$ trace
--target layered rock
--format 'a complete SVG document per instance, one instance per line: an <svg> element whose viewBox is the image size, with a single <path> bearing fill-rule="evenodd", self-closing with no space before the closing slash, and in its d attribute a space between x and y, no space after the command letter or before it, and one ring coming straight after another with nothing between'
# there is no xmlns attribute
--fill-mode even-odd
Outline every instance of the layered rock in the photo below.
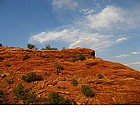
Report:
<svg viewBox="0 0 140 140"><path fill-rule="evenodd" d="M56 50L33 50L20 48L8 47L0 47L0 90L5 91L6 95L5 98L0 98L0 103L15 104L21 104L26 103L16 97L13 91L19 83L22 83L26 89L30 90L30 93L36 93L36 98L29 104L44 104L46 100L49 93L54 91L62 95L66 98L73 100L78 104L140 104L140 72L132 69L119 63L110 62L99 58L95 58L95 51L89 49L83 48ZM28 83L26 81L22 80L22 76L34 71L37 75L42 77L43 79L39 81L35 81ZM82 93L81 86L83 85L87 85L91 88L95 95L94 97L87 97ZM75 78L79 84L75 87L72 82ZM12 78L12 83L9 82Z"/></svg>

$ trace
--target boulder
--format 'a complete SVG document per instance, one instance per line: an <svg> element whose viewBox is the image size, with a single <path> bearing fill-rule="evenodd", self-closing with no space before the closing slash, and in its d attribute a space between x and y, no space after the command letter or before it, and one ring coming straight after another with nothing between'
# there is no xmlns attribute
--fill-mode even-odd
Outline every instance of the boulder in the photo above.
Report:
<svg viewBox="0 0 140 140"><path fill-rule="evenodd" d="M4 78L8 76L5 74L1 74L1 78Z"/></svg>

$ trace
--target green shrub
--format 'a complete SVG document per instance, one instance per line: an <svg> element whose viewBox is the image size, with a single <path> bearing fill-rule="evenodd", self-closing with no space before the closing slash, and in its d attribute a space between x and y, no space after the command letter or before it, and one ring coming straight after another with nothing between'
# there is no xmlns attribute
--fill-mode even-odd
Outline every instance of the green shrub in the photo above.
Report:
<svg viewBox="0 0 140 140"><path fill-rule="evenodd" d="M27 94L26 97L28 101L28 102L32 102L31 101L36 98L36 93L35 92L31 94Z"/></svg>
<svg viewBox="0 0 140 140"><path fill-rule="evenodd" d="M82 60L86 60L86 58L81 52L81 54L79 54L78 58L80 59L78 60L84 61Z"/></svg>
<svg viewBox="0 0 140 140"><path fill-rule="evenodd" d="M54 64L56 68L60 70L64 70L64 68L57 62Z"/></svg>
<svg viewBox="0 0 140 140"><path fill-rule="evenodd" d="M6 79L7 83L9 84L13 84L13 79Z"/></svg>
<svg viewBox="0 0 140 140"><path fill-rule="evenodd" d="M37 75L36 74L35 72L31 72L26 75L24 75L22 76L22 80L23 80L30 83L30 82L34 81L38 81L42 80L42 77Z"/></svg>
<svg viewBox="0 0 140 140"><path fill-rule="evenodd" d="M6 96L6 94L4 90L0 90L0 98L5 98Z"/></svg>
<svg viewBox="0 0 140 140"><path fill-rule="evenodd" d="M61 87L59 86L56 87L59 89L61 89Z"/></svg>
<svg viewBox="0 0 140 140"><path fill-rule="evenodd" d="M4 104L4 105L8 104L7 99L6 91L2 90L0 90L0 105Z"/></svg>
<svg viewBox="0 0 140 140"><path fill-rule="evenodd" d="M13 91L16 96L20 98L22 98L24 96L25 92L24 86L20 83L19 85L18 83L18 85Z"/></svg>
<svg viewBox="0 0 140 140"><path fill-rule="evenodd" d="M98 77L100 79L104 78L103 75L99 74Z"/></svg>
<svg viewBox="0 0 140 140"><path fill-rule="evenodd" d="M88 58L89 59L93 58L92 57L89 53Z"/></svg>
<svg viewBox="0 0 140 140"><path fill-rule="evenodd" d="M31 72L27 74L27 82L37 81L35 80L37 80L37 76L35 72Z"/></svg>
<svg viewBox="0 0 140 140"><path fill-rule="evenodd" d="M82 85L82 91L84 94L85 95L88 97L92 97L95 96L95 95L90 87L86 85Z"/></svg>
<svg viewBox="0 0 140 140"><path fill-rule="evenodd" d="M72 78L74 79L72 79L72 84L73 86L77 86L78 84L78 83L77 79Z"/></svg>
<svg viewBox="0 0 140 140"><path fill-rule="evenodd" d="M32 44L27 44L27 48L30 49L36 49L36 46Z"/></svg>
<svg viewBox="0 0 140 140"><path fill-rule="evenodd" d="M56 69L56 74L59 74L61 70L65 70L64 69L57 61L54 65Z"/></svg>
<svg viewBox="0 0 140 140"><path fill-rule="evenodd" d="M22 80L26 81L27 77L28 76L24 75L22 76Z"/></svg>
<svg viewBox="0 0 140 140"><path fill-rule="evenodd" d="M34 99L36 98L36 93L32 93L32 94L29 93L30 91L26 89L24 89L24 87L21 83L19 84L18 85L13 91L16 96L21 100L24 100L30 102Z"/></svg>
<svg viewBox="0 0 140 140"><path fill-rule="evenodd" d="M59 50L56 48L50 46L52 45L49 44L47 44L46 47L41 49L42 50Z"/></svg>
<svg viewBox="0 0 140 140"><path fill-rule="evenodd" d="M80 53L79 55L75 53L73 53L72 56L72 62L76 62L78 60L82 60L80 61L86 60L86 56L85 58L84 54Z"/></svg>
<svg viewBox="0 0 140 140"><path fill-rule="evenodd" d="M50 94L49 92L48 98L46 104L51 105L68 105L72 104L69 99L66 99L62 96L55 92L51 92Z"/></svg>

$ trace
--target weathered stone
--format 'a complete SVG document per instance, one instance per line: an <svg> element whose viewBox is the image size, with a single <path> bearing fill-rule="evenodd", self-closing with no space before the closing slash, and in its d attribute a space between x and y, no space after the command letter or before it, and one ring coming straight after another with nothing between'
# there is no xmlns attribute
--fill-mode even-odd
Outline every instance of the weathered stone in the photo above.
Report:
<svg viewBox="0 0 140 140"><path fill-rule="evenodd" d="M8 97L8 103L20 104L24 104L24 102L20 102L20 99L14 102L15 95L13 94L13 90L21 83L23 84L25 91L29 91L29 94L36 92L36 99L31 103L43 104L45 103L49 93L54 91L61 95L67 99L73 100L79 104L114 104L113 97L117 101L122 104L140 104L140 72L118 63L110 62L99 58L95 58L95 51L90 49L84 48L66 49L54 51L52 50L42 51L44 50L30 50L21 48L7 47L0 47L0 57L5 59L0 62L0 77L4 77L0 79L0 89L5 90L8 94L7 99ZM35 82L28 83L22 80L22 76L30 72L34 72L38 75L42 75L43 79ZM84 95L81 88L82 85L86 85L90 87L95 94L95 96L91 98ZM61 64L59 65L65 69L61 69L59 74L57 76L56 70L55 63ZM14 83L9 85L7 84L5 76L9 79L14 78ZM82 54L87 59L82 61L76 58L80 55L78 54ZM77 87L72 85L72 79L77 79L78 83ZM12 62L12 67L5 67L5 63ZM30 59L26 59L26 61L23 61L23 57L26 55L30 56ZM102 74L105 78L99 79L98 75ZM73 59L77 60L75 62L71 61Z"/></svg>
<svg viewBox="0 0 140 140"><path fill-rule="evenodd" d="M4 78L8 76L5 74L1 74L1 78Z"/></svg>

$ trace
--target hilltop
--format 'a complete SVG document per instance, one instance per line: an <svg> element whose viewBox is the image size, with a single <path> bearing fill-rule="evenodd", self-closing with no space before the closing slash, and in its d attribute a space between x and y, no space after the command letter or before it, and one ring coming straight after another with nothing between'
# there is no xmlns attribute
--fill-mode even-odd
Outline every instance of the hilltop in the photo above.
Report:
<svg viewBox="0 0 140 140"><path fill-rule="evenodd" d="M58 102L55 100L60 100L59 104L78 104L82 105L91 104L91 105L96 104L140 104L140 72L119 63L107 61L100 58L96 58L95 51L90 49L84 48L69 49L55 50L35 50L22 48L8 47L1 46L0 49L0 104L50 104L53 102Z"/></svg>

